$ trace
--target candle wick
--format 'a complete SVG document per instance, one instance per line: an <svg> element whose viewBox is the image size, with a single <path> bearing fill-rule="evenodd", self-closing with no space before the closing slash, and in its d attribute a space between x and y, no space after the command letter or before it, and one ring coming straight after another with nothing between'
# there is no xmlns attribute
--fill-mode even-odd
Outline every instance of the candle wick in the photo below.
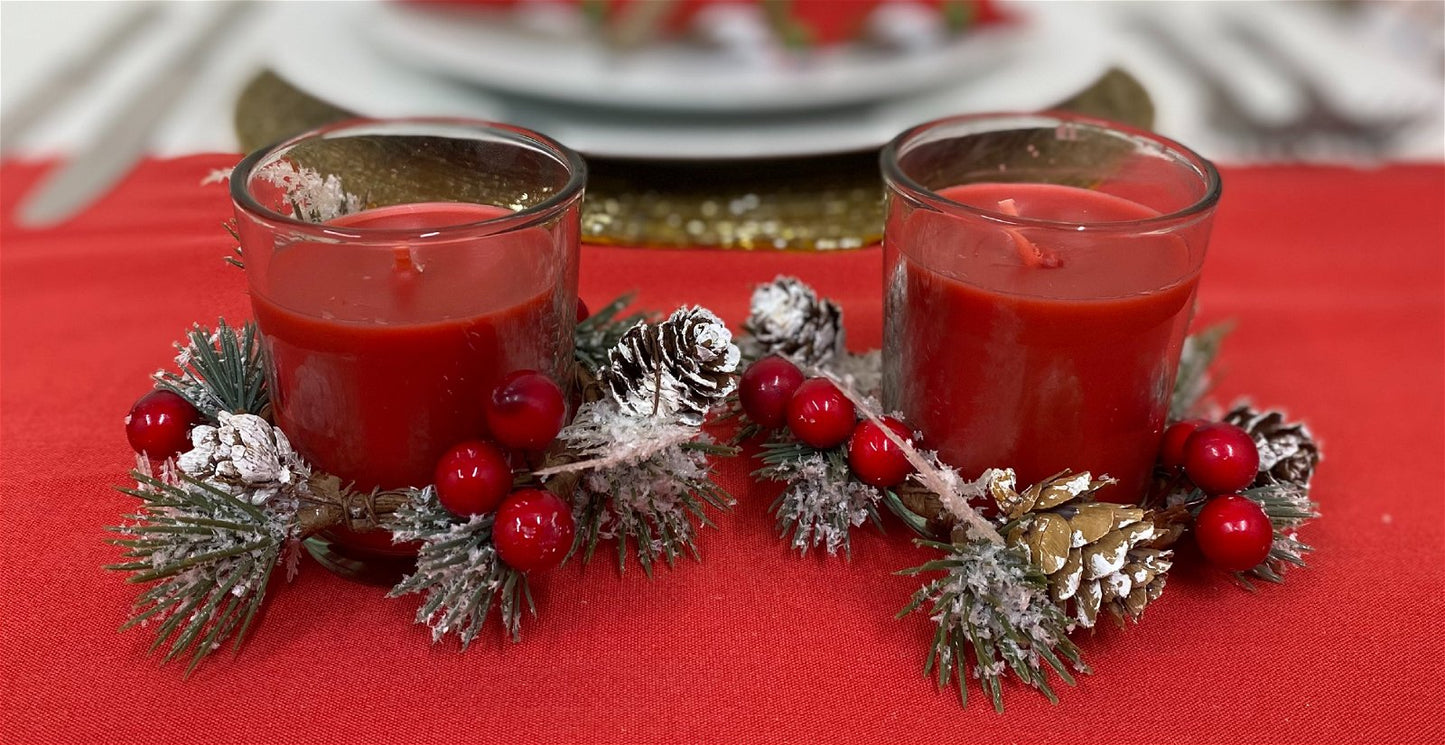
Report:
<svg viewBox="0 0 1445 745"><path fill-rule="evenodd" d="M1005 232L1013 239L1017 253L1026 266L1034 268L1056 268L1062 265L1062 260L1054 253L1043 249L1023 235L1020 231L1014 228L1005 228ZM1016 217L1020 215L1014 198L1000 200L997 204L997 211L1003 214Z"/></svg>

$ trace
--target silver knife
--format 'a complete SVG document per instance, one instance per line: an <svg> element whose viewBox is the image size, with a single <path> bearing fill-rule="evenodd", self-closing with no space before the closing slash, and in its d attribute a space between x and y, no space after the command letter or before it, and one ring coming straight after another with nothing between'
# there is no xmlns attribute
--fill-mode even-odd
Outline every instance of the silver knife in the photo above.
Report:
<svg viewBox="0 0 1445 745"><path fill-rule="evenodd" d="M71 98L160 15L162 5L156 1L137 4L95 44L80 57L66 59L58 69L20 101L0 114L0 153L8 151L29 132L31 128L58 105Z"/></svg>
<svg viewBox="0 0 1445 745"><path fill-rule="evenodd" d="M27 227L38 228L62 222L83 209L113 186L144 154L156 127L194 80L207 54L254 6L248 0L228 0L206 21L204 28L181 49L165 66L106 126L105 130L81 151L62 165L26 196L17 211L17 222Z"/></svg>

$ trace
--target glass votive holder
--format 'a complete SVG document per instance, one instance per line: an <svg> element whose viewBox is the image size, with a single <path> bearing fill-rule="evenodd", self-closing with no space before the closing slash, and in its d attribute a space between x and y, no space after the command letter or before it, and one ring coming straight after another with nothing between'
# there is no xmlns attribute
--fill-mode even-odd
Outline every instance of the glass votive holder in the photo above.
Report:
<svg viewBox="0 0 1445 745"><path fill-rule="evenodd" d="M1182 145L1143 130L1066 114L983 114L934 121L905 131L884 148L881 158L886 187L884 401L923 433L923 443L970 478L991 467L1014 467L1022 486L1067 469L1107 474L1119 481L1099 493L1102 499L1132 503L1144 497L1156 457L1221 185L1214 166Z"/></svg>
<svg viewBox="0 0 1445 745"><path fill-rule="evenodd" d="M581 157L546 136L507 125L459 119L352 120L316 130L247 156L233 172L231 190L252 307L269 359L268 379L275 421L309 464L363 490L429 485L439 458L453 445L485 435L484 403L502 378L519 369L542 371L570 391L578 277L580 206L586 175ZM360 575L386 561L405 561L409 551L392 546L389 533L335 529L307 543L314 556L334 570Z"/></svg>

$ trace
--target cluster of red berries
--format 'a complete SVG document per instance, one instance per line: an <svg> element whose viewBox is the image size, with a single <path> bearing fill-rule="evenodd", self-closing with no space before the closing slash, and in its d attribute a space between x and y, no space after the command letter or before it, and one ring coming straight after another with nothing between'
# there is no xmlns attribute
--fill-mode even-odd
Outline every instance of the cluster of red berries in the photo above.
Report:
<svg viewBox="0 0 1445 745"><path fill-rule="evenodd" d="M1195 517L1193 530L1197 544L1210 562L1228 571L1244 571L1256 567L1267 559L1273 542L1273 526L1260 504L1236 493L1253 484L1259 468L1259 453L1248 432L1230 423L1188 420L1173 424L1166 430L1162 441L1160 460L1165 467L1182 475L1210 497Z"/></svg>
<svg viewBox="0 0 1445 745"><path fill-rule="evenodd" d="M520 572L556 568L572 546L576 526L569 505L550 491L532 487L513 489L513 458L516 453L536 453L548 448L565 424L566 404L562 390L552 379L535 371L521 370L504 377L485 404L485 422L490 438L464 441L454 446L441 457L435 469L434 482L441 505L462 519L494 512L493 541L500 560Z"/></svg>
<svg viewBox="0 0 1445 745"><path fill-rule="evenodd" d="M202 421L200 413L189 401L172 391L158 388L146 394L136 401L125 420L126 433L129 443L137 453L146 455L155 461L162 461L191 449L190 430Z"/></svg>
<svg viewBox="0 0 1445 745"><path fill-rule="evenodd" d="M753 422L764 428L773 429L785 426L800 441L816 449L831 449L847 443L848 465L860 481L882 488L897 486L914 470L900 447L871 419L859 421L855 405L830 381L823 378L807 379L796 365L780 356L769 356L754 363L743 373L739 385L739 398L744 411ZM883 418L883 423L905 441L911 440L912 434L902 422L893 418Z"/></svg>

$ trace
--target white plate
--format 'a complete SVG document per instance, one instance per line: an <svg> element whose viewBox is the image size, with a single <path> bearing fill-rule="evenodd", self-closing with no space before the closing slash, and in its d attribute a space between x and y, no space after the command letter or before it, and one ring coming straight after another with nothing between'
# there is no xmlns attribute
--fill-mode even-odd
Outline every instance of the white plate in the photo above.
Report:
<svg viewBox="0 0 1445 745"><path fill-rule="evenodd" d="M797 56L755 39L728 48L666 40L624 53L609 47L584 27L579 6L539 1L516 6L550 22L551 32L531 31L519 12L502 9L441 10L431 6L388 1L377 8L377 19L364 25L365 34L398 62L493 90L549 99L557 103L682 112L798 112L824 107L854 105L926 91L983 74L1007 61L1018 37L1025 32L1011 24L994 24L949 39L937 28L939 38L921 48L909 50L857 43L830 44ZM749 27L741 18L763 13L757 6L723 6L708 10L732 10L724 15ZM578 14L569 24L565 12Z"/></svg>
<svg viewBox="0 0 1445 745"><path fill-rule="evenodd" d="M321 3L285 3L285 36L275 39L268 59L279 74L306 92L367 116L461 116L508 122L543 132L590 156L677 160L704 160L818 155L875 148L909 126L940 116L984 110L1033 110L1051 105L1081 89L1106 69L1109 57L1089 39L1100 38L1088 32L1089 14L1056 11L1041 15L1049 23L1029 22L1027 32L1011 43L1006 65L955 86L911 96L821 111L762 116L682 115L668 112L607 109L496 95L442 76L427 74L396 62L359 37L393 11L375 3Z"/></svg>

